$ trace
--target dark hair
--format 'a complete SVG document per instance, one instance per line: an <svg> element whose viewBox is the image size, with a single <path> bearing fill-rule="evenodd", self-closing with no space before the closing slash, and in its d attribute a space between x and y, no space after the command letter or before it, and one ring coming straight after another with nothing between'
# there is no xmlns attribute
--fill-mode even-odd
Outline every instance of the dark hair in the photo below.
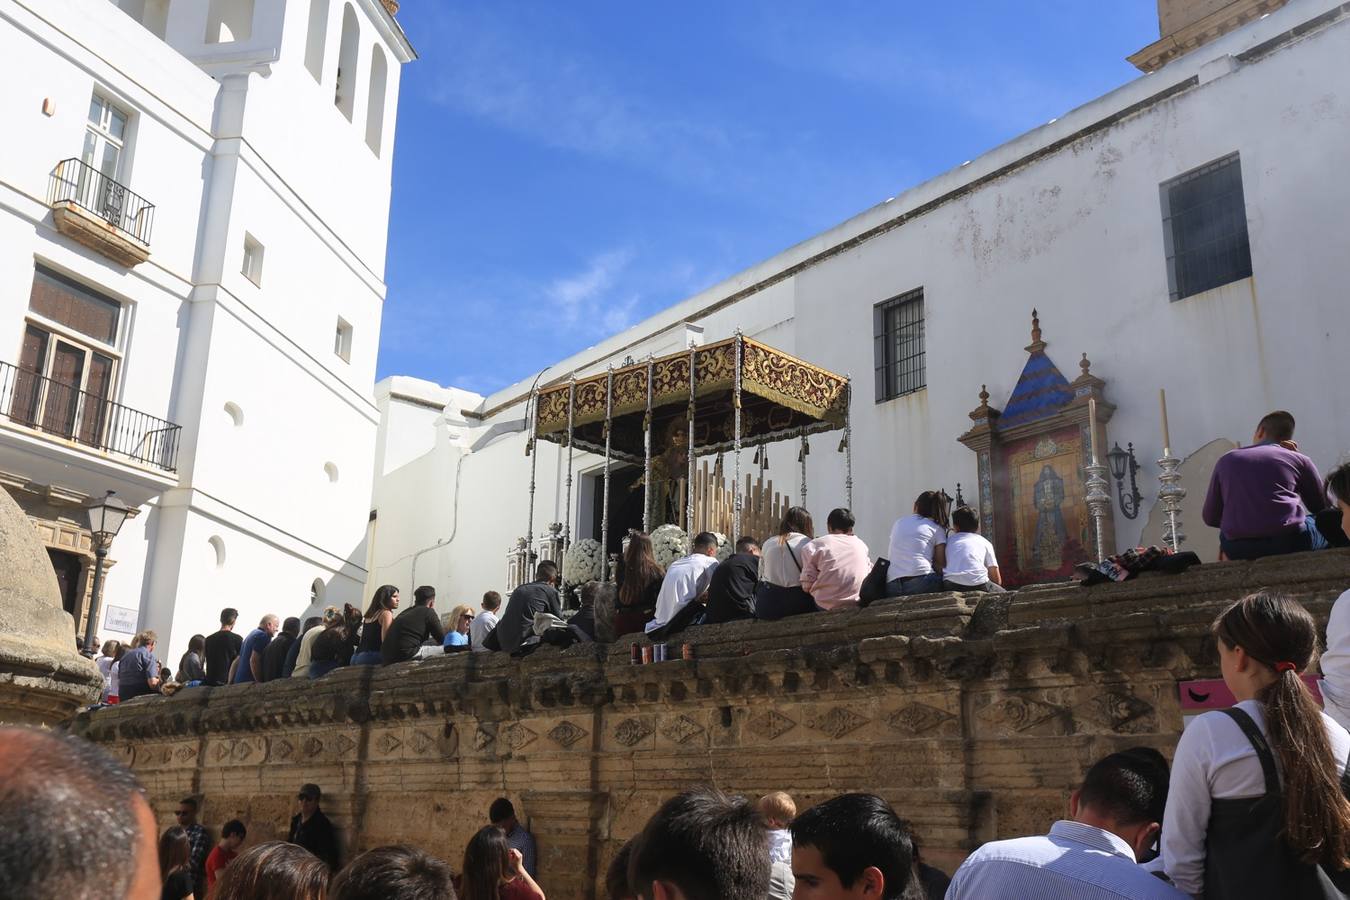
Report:
<svg viewBox="0 0 1350 900"><path fill-rule="evenodd" d="M493 824L499 823L511 818L515 817L516 813L512 803L508 798L498 798L491 803L488 814L489 820Z"/></svg>
<svg viewBox="0 0 1350 900"><path fill-rule="evenodd" d="M704 531L696 534L692 542L692 551L697 552L711 549L716 550L718 543L717 537L714 533Z"/></svg>
<svg viewBox="0 0 1350 900"><path fill-rule="evenodd" d="M493 611L500 607L501 601L501 595L496 591L490 590L484 593L481 604L483 609L489 611Z"/></svg>
<svg viewBox="0 0 1350 900"><path fill-rule="evenodd" d="M653 548L649 534L635 531L630 537L628 546L624 553L623 562L623 577L619 589L618 601L620 606L631 607L640 607L644 601L644 595L648 585L664 577L664 571L654 558Z"/></svg>
<svg viewBox="0 0 1350 900"><path fill-rule="evenodd" d="M951 523L955 530L962 532L979 533L979 520L975 511L968 506L961 506L951 512Z"/></svg>
<svg viewBox="0 0 1350 900"><path fill-rule="evenodd" d="M851 887L868 867L876 867L884 878L883 900L897 900L904 894L913 872L913 846L909 827L883 798L870 794L850 793L835 797L801 813L790 825L794 847L813 847L818 850L825 865L837 875L843 888Z"/></svg>
<svg viewBox="0 0 1350 900"><path fill-rule="evenodd" d="M322 797L322 792L319 786L313 783L304 783L299 790L297 796L312 799L316 801L321 801Z"/></svg>
<svg viewBox="0 0 1350 900"><path fill-rule="evenodd" d="M545 560L540 562L536 568L535 575L535 580L547 582L556 581L559 571L557 564L550 560Z"/></svg>
<svg viewBox="0 0 1350 900"><path fill-rule="evenodd" d="M282 627L282 632L293 636L298 635L300 627L300 619L297 617L287 617L284 621Z"/></svg>
<svg viewBox="0 0 1350 900"><path fill-rule="evenodd" d="M415 589L414 594L414 603L418 606L425 606L436 597L436 592L434 587L427 585L423 585Z"/></svg>
<svg viewBox="0 0 1350 900"><path fill-rule="evenodd" d="M580 590L580 603L582 607L593 606L601 590L605 584L596 580L592 580L585 583Z"/></svg>
<svg viewBox="0 0 1350 900"><path fill-rule="evenodd" d="M129 864L129 856L141 835L136 813L137 805L144 802L137 779L103 750L82 738L20 727L0 727L0 835L0 884L9 897L44 897L125 896L136 868Z"/></svg>
<svg viewBox="0 0 1350 900"><path fill-rule="evenodd" d="M949 512L949 499L943 490L923 491L915 501L914 508L915 513L933 521L946 530L950 525Z"/></svg>
<svg viewBox="0 0 1350 900"><path fill-rule="evenodd" d="M1325 481L1325 490L1329 499L1333 497L1338 501L1343 502L1350 506L1350 463L1345 463L1330 472ZM1345 522L1346 529L1350 528L1350 522ZM1350 535L1350 530L1346 532Z"/></svg>
<svg viewBox="0 0 1350 900"><path fill-rule="evenodd" d="M192 636L189 641L189 645L188 652L195 652L199 654L204 653L205 647L205 636L198 634Z"/></svg>
<svg viewBox="0 0 1350 900"><path fill-rule="evenodd" d="M234 608L223 608L219 617L221 625L231 625L235 623L238 617L238 610Z"/></svg>
<svg viewBox="0 0 1350 900"><path fill-rule="evenodd" d="M309 851L297 845L280 841L268 841L254 846L242 852L223 869L212 896L212 900L322 900L326 893L331 873L326 864Z"/></svg>
<svg viewBox="0 0 1350 900"><path fill-rule="evenodd" d="M238 819L231 819L222 826L221 833L221 838L226 838L237 835L242 839L246 836L247 830L243 822Z"/></svg>
<svg viewBox="0 0 1350 900"><path fill-rule="evenodd" d="M737 553L747 553L760 546L759 542L751 536L742 536L737 541L735 547Z"/></svg>
<svg viewBox="0 0 1350 900"><path fill-rule="evenodd" d="M161 881L167 879L170 874L186 866L189 861L191 846L187 832L183 827L175 825L165 830L159 838L158 847L158 856Z"/></svg>
<svg viewBox="0 0 1350 900"><path fill-rule="evenodd" d="M1295 420L1292 414L1283 410L1276 410L1265 415L1258 424L1258 428L1263 430L1267 440L1279 442L1292 439L1295 432Z"/></svg>
<svg viewBox="0 0 1350 900"><path fill-rule="evenodd" d="M406 845L379 847L366 852L355 859L333 879L327 896L329 900L456 900L451 868L445 862L418 848Z"/></svg>
<svg viewBox="0 0 1350 900"><path fill-rule="evenodd" d="M363 615L363 619L373 621L381 611L393 609L393 597L400 592L396 585L386 584L379 587L374 594L368 607Z"/></svg>
<svg viewBox="0 0 1350 900"><path fill-rule="evenodd" d="M778 536L782 537L794 532L806 535L808 537L814 537L814 527L811 515L806 508L798 506L788 507L779 527Z"/></svg>
<svg viewBox="0 0 1350 900"><path fill-rule="evenodd" d="M611 861L606 871L605 882L605 890L606 900L633 900L634 896L628 877L628 870L630 861L636 842L635 838L624 843Z"/></svg>
<svg viewBox="0 0 1350 900"><path fill-rule="evenodd" d="M1160 767L1158 761L1146 755L1147 747L1138 750L1113 753L1096 762L1088 771L1079 792L1079 804L1113 820L1123 826L1162 822L1168 791L1168 775L1165 759Z"/></svg>
<svg viewBox="0 0 1350 900"><path fill-rule="evenodd" d="M1339 765L1333 756L1320 708L1298 674L1313 664L1317 656L1318 628L1313 618L1302 606L1287 597L1261 591L1240 599L1228 607L1215 621L1211 631L1230 650L1241 647L1253 661L1274 670L1274 680L1256 694L1265 715L1267 740L1279 763L1283 780L1285 841L1302 863L1319 863L1338 870L1350 867L1350 803L1341 792Z"/></svg>
<svg viewBox="0 0 1350 900"><path fill-rule="evenodd" d="M827 528L834 531L845 532L851 531L855 527L856 519L849 508L836 508L829 513L827 519Z"/></svg>
<svg viewBox="0 0 1350 900"><path fill-rule="evenodd" d="M323 618L320 616L311 616L305 620L302 630L302 633L307 632L313 628L323 624Z"/></svg>
<svg viewBox="0 0 1350 900"><path fill-rule="evenodd" d="M179 806L190 806L194 813L198 811L199 807L196 797L188 796L179 801Z"/></svg>
<svg viewBox="0 0 1350 900"><path fill-rule="evenodd" d="M499 900L499 886L510 868L509 848L504 831L494 825L488 825L475 833L466 846L461 869L461 900Z"/></svg>
<svg viewBox="0 0 1350 900"><path fill-rule="evenodd" d="M627 878L637 894L645 897L654 881L667 881L677 886L686 900L759 900L768 893L770 869L767 830L763 819L748 799L709 788L697 788L680 794L666 802L646 824L631 853Z"/></svg>

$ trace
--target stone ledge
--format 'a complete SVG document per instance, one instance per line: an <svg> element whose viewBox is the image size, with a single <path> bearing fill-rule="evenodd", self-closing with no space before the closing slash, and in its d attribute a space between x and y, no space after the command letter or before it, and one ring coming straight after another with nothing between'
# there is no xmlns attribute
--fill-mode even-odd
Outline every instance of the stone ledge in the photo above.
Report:
<svg viewBox="0 0 1350 900"><path fill-rule="evenodd" d="M52 205L54 223L60 233L124 266L130 268L146 261L150 254L149 246L132 237L104 219L70 201L59 201Z"/></svg>

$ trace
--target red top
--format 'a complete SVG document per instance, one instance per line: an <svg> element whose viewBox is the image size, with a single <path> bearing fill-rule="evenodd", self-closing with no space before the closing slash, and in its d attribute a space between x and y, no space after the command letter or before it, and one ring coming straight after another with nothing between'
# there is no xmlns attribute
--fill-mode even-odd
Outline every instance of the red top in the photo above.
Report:
<svg viewBox="0 0 1350 900"><path fill-rule="evenodd" d="M239 853L232 851L228 851L218 845L212 849L205 862L205 868L208 891L212 889L218 877L219 871L231 862Z"/></svg>
<svg viewBox="0 0 1350 900"><path fill-rule="evenodd" d="M525 879L517 877L499 887L498 893L500 900L542 900L543 895L531 887Z"/></svg>

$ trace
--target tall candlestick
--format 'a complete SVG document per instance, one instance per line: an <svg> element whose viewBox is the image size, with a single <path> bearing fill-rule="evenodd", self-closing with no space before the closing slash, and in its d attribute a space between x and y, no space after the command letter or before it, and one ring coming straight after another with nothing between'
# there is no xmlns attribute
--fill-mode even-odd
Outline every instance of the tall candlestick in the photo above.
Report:
<svg viewBox="0 0 1350 900"><path fill-rule="evenodd" d="M1091 454L1093 464L1096 464L1100 458L1098 442L1098 434L1096 404L1095 398L1090 398L1089 403L1089 422Z"/></svg>
<svg viewBox="0 0 1350 900"><path fill-rule="evenodd" d="M1160 402L1162 433L1164 451L1163 456L1170 456L1170 438L1165 389L1160 389Z"/></svg>

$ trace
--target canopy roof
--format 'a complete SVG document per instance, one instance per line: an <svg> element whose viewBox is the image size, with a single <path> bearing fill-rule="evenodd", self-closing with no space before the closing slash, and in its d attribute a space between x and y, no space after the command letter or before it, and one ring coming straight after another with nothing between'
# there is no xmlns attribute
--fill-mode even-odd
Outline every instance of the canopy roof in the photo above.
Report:
<svg viewBox="0 0 1350 900"><path fill-rule="evenodd" d="M734 442L734 398L736 379L736 342L741 342L741 444L750 446L844 427L849 395L847 378L815 366L741 335L736 337L542 390L537 398L537 437L564 444L568 441L569 397L572 416L572 439L577 447L603 453L608 385L612 376L611 423L611 456L641 462L644 456L644 426L650 385L652 456L688 442L688 413L691 392L690 361L693 356L694 443L697 454L730 450Z"/></svg>

